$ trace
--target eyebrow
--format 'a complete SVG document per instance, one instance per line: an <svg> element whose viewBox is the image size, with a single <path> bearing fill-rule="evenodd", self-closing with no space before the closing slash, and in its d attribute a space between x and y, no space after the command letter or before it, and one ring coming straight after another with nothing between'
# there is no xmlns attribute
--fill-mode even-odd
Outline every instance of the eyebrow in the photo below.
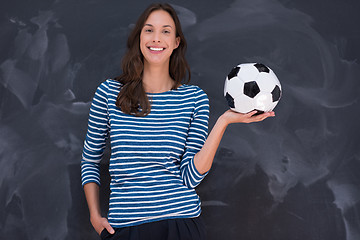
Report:
<svg viewBox="0 0 360 240"><path fill-rule="evenodd" d="M172 26L168 25L164 25L161 27L168 27L172 28ZM153 27L153 25L151 24L146 24L143 26L148 26Z"/></svg>

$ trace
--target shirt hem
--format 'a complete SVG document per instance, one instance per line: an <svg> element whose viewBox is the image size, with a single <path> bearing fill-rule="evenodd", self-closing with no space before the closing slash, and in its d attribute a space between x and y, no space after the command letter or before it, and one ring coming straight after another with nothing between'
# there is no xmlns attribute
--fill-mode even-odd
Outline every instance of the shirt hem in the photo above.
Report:
<svg viewBox="0 0 360 240"><path fill-rule="evenodd" d="M159 221L172 219L187 218L195 218L200 216L201 214L201 210L198 214L192 215L171 215L154 217L150 218L145 218L144 220L138 219L140 220L133 220L132 222L119 224L114 222L109 221L109 224L114 228L120 228L136 226L147 223L155 222Z"/></svg>

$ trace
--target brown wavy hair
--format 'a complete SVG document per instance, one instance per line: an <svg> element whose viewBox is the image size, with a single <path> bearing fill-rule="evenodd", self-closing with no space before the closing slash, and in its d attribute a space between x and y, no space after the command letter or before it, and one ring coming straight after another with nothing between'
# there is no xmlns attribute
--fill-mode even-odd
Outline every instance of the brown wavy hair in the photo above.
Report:
<svg viewBox="0 0 360 240"><path fill-rule="evenodd" d="M145 116L149 114L151 109L151 105L142 83L142 79L144 67L144 59L140 49L140 35L146 21L150 14L154 11L159 10L163 10L169 13L175 23L176 33L176 37L180 37L180 42L178 47L174 49L170 57L169 70L170 77L174 80L174 84L171 89L175 89L180 86L184 79L187 84L190 80L191 76L189 66L185 58L185 54L187 45L178 17L173 7L166 3L154 3L145 9L138 19L135 26L129 36L127 42L127 51L122 60L122 74L114 79L118 81L123 85L117 97L116 104L124 113L139 116ZM185 79L187 74L187 79Z"/></svg>

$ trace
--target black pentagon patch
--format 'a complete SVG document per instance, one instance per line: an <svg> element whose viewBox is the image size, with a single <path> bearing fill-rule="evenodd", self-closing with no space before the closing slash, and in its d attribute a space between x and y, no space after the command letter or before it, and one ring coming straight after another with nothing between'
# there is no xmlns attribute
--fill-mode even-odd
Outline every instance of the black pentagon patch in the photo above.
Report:
<svg viewBox="0 0 360 240"><path fill-rule="evenodd" d="M247 96L251 98L254 98L260 91L259 87L256 82L257 81L254 81L250 82L246 82L244 85L244 89L243 93Z"/></svg>
<svg viewBox="0 0 360 240"><path fill-rule="evenodd" d="M271 91L272 97L273 102L275 102L279 100L281 95L281 91L278 85L276 85L272 92Z"/></svg>
<svg viewBox="0 0 360 240"><path fill-rule="evenodd" d="M234 101L233 97L228 93L227 92L225 97L229 106L232 108L235 108Z"/></svg>
<svg viewBox="0 0 360 240"><path fill-rule="evenodd" d="M238 73L240 69L240 67L234 67L228 75L228 80L232 79L233 77L237 76Z"/></svg>
<svg viewBox="0 0 360 240"><path fill-rule="evenodd" d="M270 71L268 67L261 63L258 63L254 65L258 70L260 72L264 72L269 73Z"/></svg>

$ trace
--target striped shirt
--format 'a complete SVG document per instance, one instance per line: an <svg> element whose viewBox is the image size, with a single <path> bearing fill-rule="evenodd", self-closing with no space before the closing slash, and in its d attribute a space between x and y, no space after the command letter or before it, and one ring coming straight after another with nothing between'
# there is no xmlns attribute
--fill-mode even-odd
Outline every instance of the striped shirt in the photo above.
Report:
<svg viewBox="0 0 360 240"><path fill-rule="evenodd" d="M115 104L121 85L118 81L109 79L100 84L96 91L91 105L88 123L88 128L83 150L81 166L82 180L83 185L94 182L100 185L99 167L108 136L110 137L111 153L109 168L111 179L108 219L111 226L118 228L171 218L191 218L199 216L201 211L199 198L194 188L199 184L206 174L200 174L195 167L194 156L202 147L206 139L209 114L209 103L207 95L198 86L182 85L176 89L161 93L147 93L151 106L151 111L146 117L137 117L123 113Z"/></svg>

